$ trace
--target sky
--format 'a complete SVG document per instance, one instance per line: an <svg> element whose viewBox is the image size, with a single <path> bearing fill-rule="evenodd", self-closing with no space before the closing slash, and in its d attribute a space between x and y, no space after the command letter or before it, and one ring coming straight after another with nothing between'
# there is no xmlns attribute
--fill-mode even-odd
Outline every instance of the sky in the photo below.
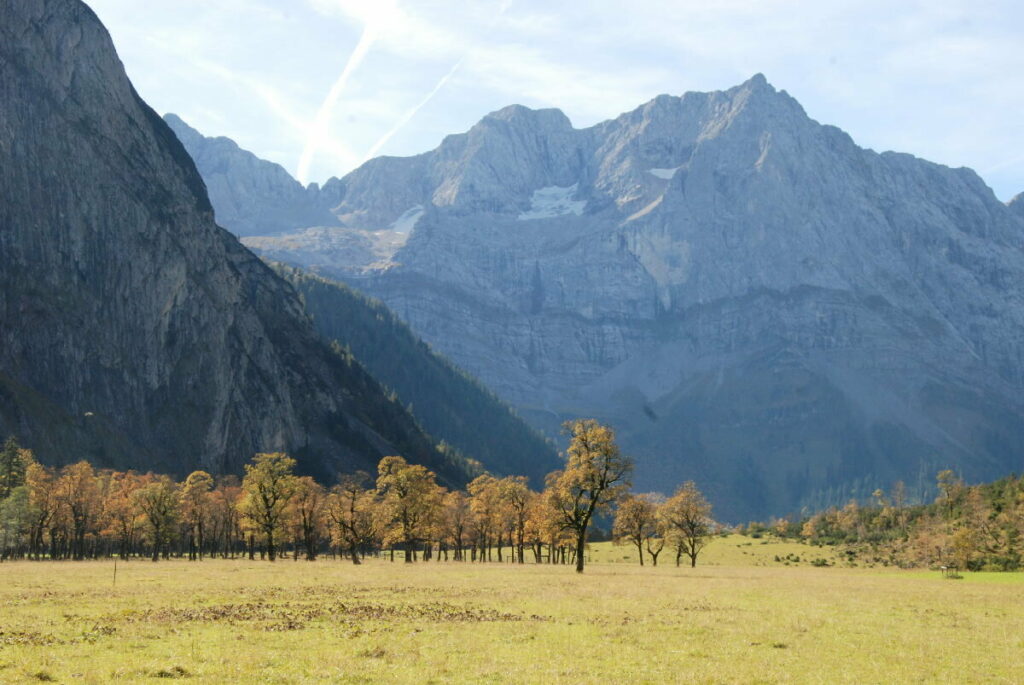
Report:
<svg viewBox="0 0 1024 685"><path fill-rule="evenodd" d="M143 98L160 113L174 112L205 135L224 135L263 158L276 162L305 183L342 175L375 155L413 155L435 148L445 135L465 131L486 114L510 104L563 109L576 127L586 127L639 106L659 94L728 89L761 71L775 87L793 94L812 118L844 129L863 147L906 152L950 166L974 168L1004 202L1024 190L1024 4L1014 0L742 0L179 0L86 0L109 29L130 78Z"/></svg>

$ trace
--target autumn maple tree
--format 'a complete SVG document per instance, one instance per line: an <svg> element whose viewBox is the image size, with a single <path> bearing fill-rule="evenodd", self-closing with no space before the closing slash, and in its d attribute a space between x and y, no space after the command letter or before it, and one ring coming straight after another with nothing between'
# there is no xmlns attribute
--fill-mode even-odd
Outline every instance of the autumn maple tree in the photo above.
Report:
<svg viewBox="0 0 1024 685"><path fill-rule="evenodd" d="M576 571L581 574L584 569L584 550L588 529L596 513L603 511L625 494L629 486L628 480L633 468L632 460L622 455L615 439L614 431L592 419L568 421L562 426L571 438L566 454L566 468L548 475L547 481L550 500L564 527L571 531L575 538Z"/></svg>

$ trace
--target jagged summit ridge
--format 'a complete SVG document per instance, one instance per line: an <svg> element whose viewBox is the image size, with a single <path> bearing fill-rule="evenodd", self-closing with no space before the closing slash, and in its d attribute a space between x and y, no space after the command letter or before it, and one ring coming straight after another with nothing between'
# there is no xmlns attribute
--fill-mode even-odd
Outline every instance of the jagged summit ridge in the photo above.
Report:
<svg viewBox="0 0 1024 685"><path fill-rule="evenodd" d="M428 217L433 206L461 216L483 213L512 218L527 217L547 218L547 213L532 211L534 193L573 187L571 201L581 203L589 214L608 210L635 212L657 200L676 171L684 167L700 142L720 136L731 126L741 126L746 110L771 111L776 118L792 117L811 123L794 99L770 86L761 74L725 92L689 93L680 97L663 95L627 114L587 129L574 129L566 116L558 109L533 110L516 104L491 113L465 133L447 136L436 150L409 158L384 157L371 160L342 179L331 179L314 202L318 207L330 207L335 221L321 221L315 234L301 229L313 224L295 217L296 232L291 235L252 237L247 244L279 257L291 249L309 255L321 245L324 251L361 254L353 261L354 271L393 267L393 255L405 242L380 233L411 209L421 206ZM644 149L636 149L637 135L645 137Z"/></svg>

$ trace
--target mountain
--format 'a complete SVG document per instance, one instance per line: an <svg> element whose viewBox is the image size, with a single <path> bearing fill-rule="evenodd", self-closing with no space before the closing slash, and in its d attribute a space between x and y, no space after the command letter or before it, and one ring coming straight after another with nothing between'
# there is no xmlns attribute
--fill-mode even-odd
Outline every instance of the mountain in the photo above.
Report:
<svg viewBox="0 0 1024 685"><path fill-rule="evenodd" d="M166 114L163 119L180 140L185 144L205 183L212 203L217 209L217 222L238 236L274 234L286 231L298 225L309 226L321 223L337 225L333 215L319 202L320 194L315 186L305 188L295 180L279 165L262 160L227 138L206 138L190 127L174 114Z"/></svg>
<svg viewBox="0 0 1024 685"><path fill-rule="evenodd" d="M443 440L460 453L471 457L495 474L529 476L534 487L542 488L545 475L561 467L556 450L489 391L435 352L380 302L367 297L342 284L284 265L274 265L277 272L296 288L313 320L316 328L327 340L336 341L363 363L371 374L392 390L431 435Z"/></svg>
<svg viewBox="0 0 1024 685"><path fill-rule="evenodd" d="M488 115L466 133L446 137L437 149L412 158L377 158L320 189L340 225L308 227L243 240L265 257L314 269L380 298L429 344L474 375L549 435L566 416L594 416L616 426L622 445L637 458L637 487L664 490L689 477L697 480L727 521L842 503L900 479L923 495L938 468L955 467L968 479L988 480L1024 468L1024 265L1022 203L1002 204L970 169L952 169L903 154L862 149L842 130L813 121L793 98L758 75L731 90L658 97L633 111L586 129L575 129L561 112L512 106Z"/></svg>
<svg viewBox="0 0 1024 685"><path fill-rule="evenodd" d="M1018 212L1016 213L1024 219L1024 193L1019 193L1008 203L1008 207L1013 211Z"/></svg>
<svg viewBox="0 0 1024 685"><path fill-rule="evenodd" d="M463 465L438 451L408 413L356 362L336 352L315 332L294 289L216 223L202 178L172 130L140 99L127 78L107 32L90 9L77 0L15 0L0 7L0 321L0 434L14 433L46 462L61 463L85 458L99 465L183 473L195 468L234 473L257 451L287 450L297 457L304 472L326 478L354 468L373 468L380 456L399 453L438 470L444 482L461 483L467 475Z"/></svg>

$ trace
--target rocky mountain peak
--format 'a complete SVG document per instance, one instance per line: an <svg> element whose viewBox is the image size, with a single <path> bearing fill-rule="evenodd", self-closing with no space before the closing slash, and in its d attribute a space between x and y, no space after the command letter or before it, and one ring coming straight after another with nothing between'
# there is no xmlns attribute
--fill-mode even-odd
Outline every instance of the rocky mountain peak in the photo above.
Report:
<svg viewBox="0 0 1024 685"><path fill-rule="evenodd" d="M191 146L206 138L197 130L190 126L175 113L166 113L163 117L164 121L168 124L182 143ZM237 148L238 146L232 140L231 142ZM227 138L221 137L221 139L231 141Z"/></svg>
<svg viewBox="0 0 1024 685"><path fill-rule="evenodd" d="M540 128L546 130L568 130L572 128L571 122L563 112L556 108L534 109L521 105L513 104L486 115L477 126L484 126L493 122L505 122L516 127L523 127Z"/></svg>

